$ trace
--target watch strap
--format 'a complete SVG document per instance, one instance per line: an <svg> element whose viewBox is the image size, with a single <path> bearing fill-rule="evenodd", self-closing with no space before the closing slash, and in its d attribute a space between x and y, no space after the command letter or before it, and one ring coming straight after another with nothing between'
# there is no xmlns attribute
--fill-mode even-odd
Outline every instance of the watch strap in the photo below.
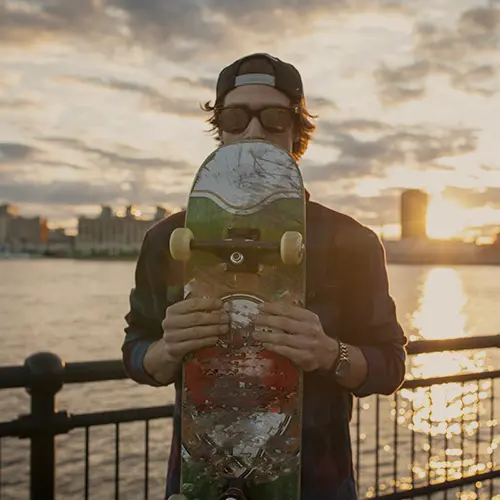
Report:
<svg viewBox="0 0 500 500"><path fill-rule="evenodd" d="M338 340L339 348L339 352L335 363L333 368L333 372L335 377L338 377L338 369L340 364L344 363L348 363L350 362L348 346L344 343L342 341Z"/></svg>

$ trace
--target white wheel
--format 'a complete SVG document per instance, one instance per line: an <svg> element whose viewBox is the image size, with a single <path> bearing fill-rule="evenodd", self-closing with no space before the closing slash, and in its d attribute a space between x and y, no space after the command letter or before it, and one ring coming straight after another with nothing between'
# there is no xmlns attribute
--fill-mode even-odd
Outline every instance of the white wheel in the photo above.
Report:
<svg viewBox="0 0 500 500"><path fill-rule="evenodd" d="M168 500L187 500L187 499L184 495L180 494L174 494L170 496L169 496Z"/></svg>
<svg viewBox="0 0 500 500"><path fill-rule="evenodd" d="M191 250L190 246L191 242L194 238L192 231L188 228L176 228L171 234L169 246L171 255L174 260L178 261L187 262L190 258L191 254Z"/></svg>
<svg viewBox="0 0 500 500"><path fill-rule="evenodd" d="M280 245L280 249L281 259L284 264L289 265L297 265L301 263L303 257L304 251L303 238L300 232L292 231L286 231L282 236Z"/></svg>

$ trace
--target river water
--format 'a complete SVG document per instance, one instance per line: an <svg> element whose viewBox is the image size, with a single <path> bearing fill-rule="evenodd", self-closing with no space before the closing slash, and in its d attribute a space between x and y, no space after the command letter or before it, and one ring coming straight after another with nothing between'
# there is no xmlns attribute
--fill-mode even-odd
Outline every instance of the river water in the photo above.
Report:
<svg viewBox="0 0 500 500"><path fill-rule="evenodd" d="M119 358L129 291L133 284L134 262L117 262L38 259L36 260L0 261L0 365L21 364L28 355L38 351L52 351L68 362ZM411 426L418 456L413 472L415 480L427 480L426 471L431 470L431 478L451 477L463 468L470 472L487 470L499 439L490 411L491 382L454 385L399 393L397 410L398 446L396 475L401 487L409 481ZM395 300L399 318L409 339L437 339L494 334L500 330L500 267L476 266L444 267L389 265L390 291ZM78 413L137 406L160 405L173 400L173 389L141 387L129 381L77 385L64 388L58 396L58 408ZM408 364L409 378L416 378L500 368L500 356L492 351L473 351L414 356ZM121 427L120 456L120 498L143 499L143 482L144 424L128 424ZM90 498L114 499L114 426L92 428L90 435ZM59 498L83 499L84 431L74 431L58 438L57 449ZM1 448L1 498L5 500L27 498L29 449L26 441L4 439ZM149 498L162 499L170 433L169 421L157 421L150 425L150 469ZM360 490L364 494L373 486L375 398L361 400ZM394 471L393 437L395 410L393 398L381 397L380 402L382 428L379 458L382 474L380 485L390 484ZM11 390L0 393L0 420L5 421L29 410L29 399L23 390ZM488 484L459 496L464 500L476 498L491 500ZM479 447L480 462L474 459L476 442ZM500 416L500 407L495 400L495 414ZM480 436L475 423L479 414ZM500 486L496 485L495 495L500 493Z"/></svg>

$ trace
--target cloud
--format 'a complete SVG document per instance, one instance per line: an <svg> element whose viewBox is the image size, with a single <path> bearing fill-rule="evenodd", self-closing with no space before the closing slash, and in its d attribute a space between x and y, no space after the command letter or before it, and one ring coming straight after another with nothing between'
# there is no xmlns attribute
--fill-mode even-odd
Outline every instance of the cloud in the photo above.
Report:
<svg viewBox="0 0 500 500"><path fill-rule="evenodd" d="M128 156L112 151L99 148L90 147L82 141L78 139L63 137L38 137L40 141L57 144L71 149L79 151L104 161L110 165L122 168L140 169L174 169L178 172L191 170L191 166L187 162L153 157Z"/></svg>
<svg viewBox="0 0 500 500"><path fill-rule="evenodd" d="M198 90L203 90L213 92L215 89L216 83L216 79L207 77L195 78L190 78L178 76L170 79L171 83L180 85Z"/></svg>
<svg viewBox="0 0 500 500"><path fill-rule="evenodd" d="M307 180L313 181L368 177L372 176L384 177L391 166L405 166L409 168L437 168L436 162L441 158L458 156L475 151L477 144L476 130L464 128L426 130L420 127L394 127L380 121L357 119L328 121L318 127L318 135L314 141L319 144L337 150L339 154L336 160L312 169ZM377 138L364 139L357 137L357 132L379 133Z"/></svg>
<svg viewBox="0 0 500 500"><path fill-rule="evenodd" d="M0 164L7 164L18 163L26 160L32 157L38 150L31 146L25 144L5 142L0 144Z"/></svg>
<svg viewBox="0 0 500 500"><path fill-rule="evenodd" d="M0 99L0 110L16 110L32 108L38 107L38 104L33 101L25 99Z"/></svg>
<svg viewBox="0 0 500 500"><path fill-rule="evenodd" d="M83 170L81 171L87 170L87 168L82 166L71 163L61 161L47 160L45 161L36 161L37 164L44 166L54 167L59 168L69 168L75 170Z"/></svg>
<svg viewBox="0 0 500 500"><path fill-rule="evenodd" d="M332 100L324 97L312 96L307 96L307 100L306 105L309 111L313 114L320 114L323 112L336 111L340 110L336 103Z"/></svg>
<svg viewBox="0 0 500 500"><path fill-rule="evenodd" d="M399 202L402 189L397 188L383 190L378 194L374 196L360 196L356 194L349 194L336 196L332 196L328 203L334 207L340 207L341 211L350 215L366 225L381 225L394 224L399 222Z"/></svg>
<svg viewBox="0 0 500 500"><path fill-rule="evenodd" d="M250 47L255 39L274 41L277 30L283 35L287 33L295 35L313 29L313 20L324 14L353 13L368 10L394 12L403 12L404 0L312 0L308 2L290 2L286 0L256 0L249 2L242 0L40 0L32 0L28 3L19 3L14 0L2 0L0 4L0 42L18 44L55 38L93 43L111 49L117 46L117 40L129 47L140 45L171 59L184 60L202 52L206 55L206 49L231 52L235 46L233 42L237 39L240 47L246 42Z"/></svg>
<svg viewBox="0 0 500 500"><path fill-rule="evenodd" d="M81 206L111 204L145 204L150 205L170 203L170 196L163 191L151 187L137 191L126 185L109 183L105 184L101 183L97 184L81 181L59 181L48 183L26 182L12 182L0 184L0 199L10 200L15 203L32 204Z"/></svg>
<svg viewBox="0 0 500 500"><path fill-rule="evenodd" d="M196 167L182 160L166 159L156 157L127 154L123 152L136 152L134 148L127 146L116 146L114 150L88 146L83 140L73 138L52 136L54 137L37 137L37 142L57 145L63 148L83 153L83 158L88 167L81 166L56 160L32 160L35 164L59 167L69 167L85 175L82 179L65 181L57 180L50 183L32 182L30 178L21 176L13 180L7 176L0 189L0 198L7 198L14 203L57 205L69 205L88 206L98 204L126 204L131 203L151 206L162 205L178 206L184 204L194 172ZM91 177L89 171L94 172L97 176Z"/></svg>
<svg viewBox="0 0 500 500"><path fill-rule="evenodd" d="M444 198L457 203L466 208L470 208L486 206L500 209L500 187L492 187L481 189L471 189L447 186L442 193Z"/></svg>
<svg viewBox="0 0 500 500"><path fill-rule="evenodd" d="M498 90L495 88L483 86L484 83L495 78L499 73L498 68L491 64L485 64L480 66L474 67L462 73L455 74L452 79L452 85L456 88L472 94L476 93L488 97L494 95Z"/></svg>
<svg viewBox="0 0 500 500"><path fill-rule="evenodd" d="M35 0L23 3L10 0L3 0L0 4L0 42L16 44L35 42L43 38L80 35L91 34L97 32L104 27L103 9L97 0L57 0L51 1Z"/></svg>
<svg viewBox="0 0 500 500"><path fill-rule="evenodd" d="M425 96L425 89L424 80L431 72L431 64L426 61L419 61L414 63L396 68L390 68L383 63L377 69L374 74L375 79L379 86L381 98L384 104L389 105L396 104L410 100L419 99Z"/></svg>
<svg viewBox="0 0 500 500"><path fill-rule="evenodd" d="M385 105L392 105L422 98L426 92L426 82L429 76L444 75L448 77L451 85L456 89L469 93L478 93L489 97L499 91L494 79L499 73L500 65L483 61L492 58L497 61L500 48L500 9L492 5L488 7L477 7L463 12L453 28L445 28L429 22L417 24L415 30L416 42L413 52L413 63L391 66L382 62L374 73L375 79L379 86L381 99Z"/></svg>
<svg viewBox="0 0 500 500"><path fill-rule="evenodd" d="M360 118L349 118L351 119L346 119L334 121L323 121L320 126L321 132L327 135L340 134L340 135L354 131L365 132L375 132L392 129L393 127L389 124L376 120Z"/></svg>
<svg viewBox="0 0 500 500"><path fill-rule="evenodd" d="M83 181L58 181L47 183L42 183L23 180L21 181L5 181L0 184L0 200L8 200L9 202L29 205L36 204L44 205L73 206L106 205L118 205L135 204L151 206L160 205L167 205L178 206L184 204L189 190L169 192L150 186L136 186L132 183L119 183L105 182L94 183Z"/></svg>
<svg viewBox="0 0 500 500"><path fill-rule="evenodd" d="M106 89L111 90L126 92L139 95L144 106L152 110L162 113L173 114L186 117L200 117L201 112L198 103L193 100L188 100L176 97L170 97L163 94L153 87L143 84L111 78L106 79L90 77L68 76L62 76L57 78L58 80L84 84Z"/></svg>

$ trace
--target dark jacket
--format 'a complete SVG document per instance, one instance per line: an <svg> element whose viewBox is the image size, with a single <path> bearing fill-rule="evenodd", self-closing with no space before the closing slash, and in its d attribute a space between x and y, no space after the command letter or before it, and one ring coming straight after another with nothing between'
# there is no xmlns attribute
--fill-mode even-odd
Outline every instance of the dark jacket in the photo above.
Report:
<svg viewBox="0 0 500 500"><path fill-rule="evenodd" d="M406 339L396 317L394 302L389 294L384 249L375 233L349 217L308 200L307 213L306 307L318 315L327 335L338 338L361 349L368 363L368 376L366 382L354 391L347 390L325 375L315 372L304 373L302 476L302 500L352 500L357 499L354 484L349 426L354 396L363 397L373 394L390 394L396 391L404 379L406 355L405 347ZM149 344L163 335L161 325L167 307L183 297L182 276L178 265L169 257L168 248L171 231L184 225L185 212L180 212L156 224L146 234L136 268L135 285L130 294L130 310L126 316L125 340L122 347L124 364L130 377L139 383L158 385L143 369L143 356ZM167 482L167 495L178 492L180 467L180 381L176 380L176 408Z"/></svg>

